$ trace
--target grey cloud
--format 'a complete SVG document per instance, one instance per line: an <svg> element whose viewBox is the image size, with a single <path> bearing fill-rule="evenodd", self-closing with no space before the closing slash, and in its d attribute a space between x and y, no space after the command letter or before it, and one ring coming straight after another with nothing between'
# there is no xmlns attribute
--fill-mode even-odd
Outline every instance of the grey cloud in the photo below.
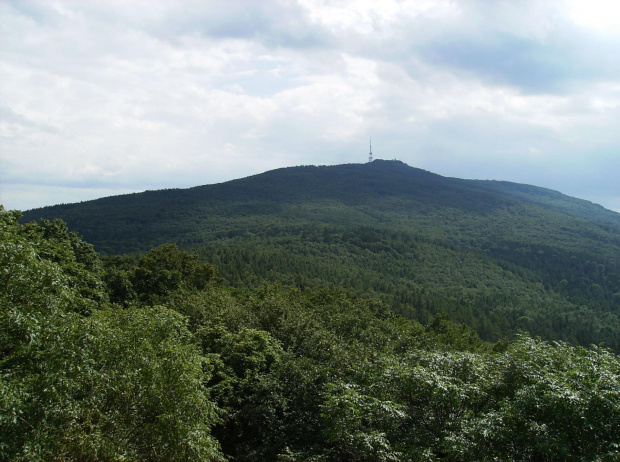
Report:
<svg viewBox="0 0 620 462"><path fill-rule="evenodd" d="M477 76L488 83L512 86L529 93L560 93L566 91L576 82L584 80L605 79L617 75L618 67L613 60L605 59L610 47L610 43L600 43L596 36L581 33L577 30L573 30L570 37L555 37L543 43L533 38L525 38L503 33L481 37L461 36L448 36L433 43L427 44L420 49L420 55L431 64L448 67L454 70L467 72Z"/></svg>
<svg viewBox="0 0 620 462"><path fill-rule="evenodd" d="M392 24L388 35L377 29L376 34L358 35L352 33L340 42L345 49L370 58L399 65L415 79L420 73L419 63L435 68L440 68L488 85L507 86L529 94L559 94L571 92L577 86L604 81L617 81L620 74L620 62L615 58L620 48L619 36L600 35L596 30L587 30L571 22L563 16L560 2L521 1L512 2L464 1L457 2L458 14L449 17L435 16L423 13L415 17L403 17Z"/></svg>
<svg viewBox="0 0 620 462"><path fill-rule="evenodd" d="M55 22L58 16L58 12L56 12L43 3L36 1L6 1L4 2L0 2L0 14L6 15L11 14L18 15L23 18L27 18L32 21L42 26L48 25Z"/></svg>
<svg viewBox="0 0 620 462"><path fill-rule="evenodd" d="M10 108L0 104L0 122L4 122L22 125L28 126L32 126L37 125L25 117L17 113Z"/></svg>
<svg viewBox="0 0 620 462"><path fill-rule="evenodd" d="M529 92L544 92L555 91L560 83L567 78L567 73L574 74L574 64L567 60L553 47L541 48L540 44L534 41L505 35L500 35L491 40L478 41L467 37L451 37L444 41L422 48L421 53L425 60L434 65L449 67L454 70L469 72L495 84L507 84Z"/></svg>
<svg viewBox="0 0 620 462"><path fill-rule="evenodd" d="M329 41L330 34L324 29L312 23L303 9L296 2L284 1L259 2L251 0L240 0L234 1L219 0L206 2L183 2L158 26L158 30L167 35L171 29L180 36L198 34L208 38L257 40L267 46L300 49L325 46Z"/></svg>
<svg viewBox="0 0 620 462"><path fill-rule="evenodd" d="M5 124L17 125L29 129L46 132L52 134L56 134L60 132L57 128L50 125L32 120L23 115L18 113L6 106L0 104L0 123L7 123Z"/></svg>

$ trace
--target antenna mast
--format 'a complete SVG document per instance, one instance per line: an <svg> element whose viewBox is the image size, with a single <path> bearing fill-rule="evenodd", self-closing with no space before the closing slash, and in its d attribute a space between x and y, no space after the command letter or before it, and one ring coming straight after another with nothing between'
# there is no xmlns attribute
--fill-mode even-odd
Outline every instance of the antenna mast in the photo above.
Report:
<svg viewBox="0 0 620 462"><path fill-rule="evenodd" d="M370 136L370 144L369 159L369 163L372 162L373 158L372 151L372 141Z"/></svg>

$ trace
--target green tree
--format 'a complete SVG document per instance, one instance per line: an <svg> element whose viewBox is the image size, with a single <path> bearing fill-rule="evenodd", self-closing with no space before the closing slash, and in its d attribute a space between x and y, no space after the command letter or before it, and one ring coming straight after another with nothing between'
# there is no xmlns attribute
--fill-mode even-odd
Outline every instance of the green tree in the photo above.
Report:
<svg viewBox="0 0 620 462"><path fill-rule="evenodd" d="M198 329L198 336L202 342L203 350L213 358L214 370L213 377L209 384L215 398L222 409L222 424L213 429L226 452L239 460L263 460L273 458L276 448L268 443L277 439L281 424L282 397L278 391L279 386L273 374L282 354L281 346L269 333L260 330L244 328L237 332L228 331L222 324Z"/></svg>
<svg viewBox="0 0 620 462"><path fill-rule="evenodd" d="M200 263L197 256L184 251L179 250L176 244L165 244L152 250L141 257L131 277L133 287L143 302L150 303L156 303L164 300L174 292L182 288L196 290L204 289L210 280L214 280L217 275L216 269L211 265Z"/></svg>
<svg viewBox="0 0 620 462"><path fill-rule="evenodd" d="M484 387L487 400L481 411L466 421L462 428L447 438L459 460L468 460L473 457L479 460L618 460L620 456L620 359L608 350L595 347L587 349L562 343L551 344L522 335L508 347L506 352L488 359L487 368L493 372L493 379Z"/></svg>
<svg viewBox="0 0 620 462"><path fill-rule="evenodd" d="M64 274L68 276L71 288L78 291L84 304L79 309L86 313L98 304L106 303L108 299L103 280L104 270L99 256L95 251L92 245L83 241L78 234L69 230L66 224L62 220L56 219L52 221L42 220L38 223L33 222L17 227L16 231L31 244L39 257L57 264Z"/></svg>
<svg viewBox="0 0 620 462"><path fill-rule="evenodd" d="M99 280L97 272L90 278L84 274L90 270L86 264L75 273L67 269L80 259L71 250L80 246L62 245L63 240L50 240L31 225L25 231L18 223L19 213L0 210L0 460L215 460L220 458L217 441L211 436L210 427L218 420L215 407L204 384L212 369L200 353L182 315L162 307L144 309L112 310L95 300L105 300L105 296L91 293L92 287L82 283Z"/></svg>
<svg viewBox="0 0 620 462"><path fill-rule="evenodd" d="M321 407L321 416L324 421L324 434L327 442L332 449L330 456L338 460L367 461L396 461L403 460L403 454L397 451L390 440L391 435L403 422L407 418L403 406L391 401L384 400L365 394L357 385L344 383L329 383L326 388L323 405Z"/></svg>

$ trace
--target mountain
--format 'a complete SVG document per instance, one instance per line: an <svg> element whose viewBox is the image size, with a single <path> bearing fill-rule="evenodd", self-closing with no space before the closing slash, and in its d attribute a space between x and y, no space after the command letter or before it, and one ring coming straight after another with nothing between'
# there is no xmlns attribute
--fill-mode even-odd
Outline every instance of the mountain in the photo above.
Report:
<svg viewBox="0 0 620 462"><path fill-rule="evenodd" d="M449 213L455 221L443 223L444 233L465 217L484 219L493 216L509 216L522 222L526 208L533 214L550 216L555 213L567 218L588 221L584 225L604 228L608 225L620 226L620 215L597 205L542 188L505 182L465 180L447 178L408 166L402 162L376 160L372 163L318 167L312 166L284 168L229 182L186 189L169 189L117 196L79 203L60 205L31 210L24 213L24 220L61 218L93 244L101 253L110 254L145 251L154 246L171 240L185 245L208 242L214 238L221 238L222 228L228 233L235 230L222 224L242 220L250 232L260 230L264 217L275 217L277 221L349 225L389 224L396 229L413 229L431 237L439 237L429 227L428 219ZM250 217L261 218L255 227L251 225Z"/></svg>
<svg viewBox="0 0 620 462"><path fill-rule="evenodd" d="M142 252L171 241L219 267L221 275L233 286L259 286L264 280L304 288L339 286L365 296L380 298L402 314L426 322L436 313L444 312L476 329L484 339L495 340L521 329L551 339L561 339L581 344L602 342L620 351L620 215L600 206L543 188L498 181L481 181L447 178L394 161L377 160L372 163L284 168L229 182L186 189L152 191L25 211L23 221L60 218L106 255Z"/></svg>

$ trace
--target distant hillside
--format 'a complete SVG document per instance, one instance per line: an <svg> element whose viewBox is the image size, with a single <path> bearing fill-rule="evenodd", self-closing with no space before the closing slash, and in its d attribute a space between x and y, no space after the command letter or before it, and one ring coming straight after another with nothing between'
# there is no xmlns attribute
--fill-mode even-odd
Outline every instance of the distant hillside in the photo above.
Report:
<svg viewBox="0 0 620 462"><path fill-rule="evenodd" d="M455 319L473 326L485 338L493 340L521 329L541 336L584 344L601 342L620 350L620 215L594 204L542 188L505 182L464 180L443 177L399 162L378 160L371 163L318 167L310 166L286 168L220 184L184 189L153 191L26 211L22 221L60 218L104 254L139 253L166 242L174 242L218 266L223 277L232 285L258 286L264 279L304 289L337 286L386 301L398 312L425 322L438 312L447 312Z"/></svg>
<svg viewBox="0 0 620 462"><path fill-rule="evenodd" d="M481 218L498 212L507 211L519 217L519 210L533 206L541 213L552 211L573 218L586 220L598 228L607 224L620 226L620 215L586 201L575 199L547 189L505 182L463 180L447 178L395 161L376 160L372 163L318 167L312 166L284 168L229 182L186 189L170 189L117 196L79 203L45 207L24 212L24 221L61 218L81 234L101 252L113 254L147 250L154 246L171 240L182 244L207 242L218 237L222 219L227 222L232 218L248 221L251 216L263 218L270 216L289 221L349 225L361 225L389 223L397 228L414 228L436 238L430 230L435 227L419 220L420 216L437 215L441 209L459 215L473 213ZM442 228L451 229L455 223L443 223ZM344 207L348 213L341 213Z"/></svg>

